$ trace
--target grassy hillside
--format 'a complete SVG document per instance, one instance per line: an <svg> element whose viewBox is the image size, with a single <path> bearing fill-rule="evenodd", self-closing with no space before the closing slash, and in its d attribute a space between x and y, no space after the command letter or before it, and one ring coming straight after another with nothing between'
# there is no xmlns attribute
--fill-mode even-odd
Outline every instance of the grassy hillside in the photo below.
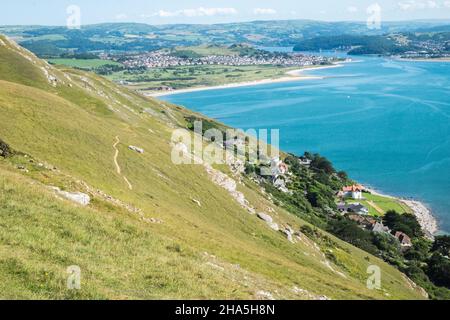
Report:
<svg viewBox="0 0 450 320"><path fill-rule="evenodd" d="M76 70L56 69L5 38L0 36L0 141L12 151L0 156L0 298L49 299L77 298L122 299L200 298L259 299L272 297L278 299L423 299L422 292L393 267L370 255L320 231L322 242L315 243L300 232L295 244L289 242L284 235L269 228L265 222L250 214L225 189L214 183L210 173L201 165L174 166L171 161L171 135L174 128L186 126L184 118L192 113L179 107L154 100L149 100L95 75ZM270 212L278 224L298 230L306 223L273 204L253 181L243 178L238 188L257 212ZM92 202L86 208L61 198L52 187L71 192L83 192L91 196ZM382 290L370 290L366 287L367 267L374 264L382 268ZM67 268L73 265L80 266L82 274L81 291L71 291L66 288ZM213 174L219 174L219 170L234 178L228 167L214 168ZM326 254L330 247L325 243L333 243L334 260L330 261ZM143 155L128 149L129 144L145 149Z"/></svg>
<svg viewBox="0 0 450 320"><path fill-rule="evenodd" d="M86 69L93 69L107 65L121 66L121 64L113 61L98 59L77 59L62 58L58 59L49 59L49 63L56 65L61 65L75 68Z"/></svg>

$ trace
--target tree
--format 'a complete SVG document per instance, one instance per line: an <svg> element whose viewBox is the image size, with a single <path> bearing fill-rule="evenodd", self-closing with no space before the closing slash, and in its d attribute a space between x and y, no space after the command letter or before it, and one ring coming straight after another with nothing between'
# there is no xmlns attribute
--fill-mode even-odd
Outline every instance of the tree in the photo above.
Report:
<svg viewBox="0 0 450 320"><path fill-rule="evenodd" d="M317 170L321 170L330 175L336 172L332 164L329 160L324 157L323 157L318 154L315 154L312 160L311 167Z"/></svg>
<svg viewBox="0 0 450 320"><path fill-rule="evenodd" d="M373 243L373 236L371 232L361 229L355 222L345 219L330 222L329 231L341 239L362 249L377 256L379 252L377 248Z"/></svg>
<svg viewBox="0 0 450 320"><path fill-rule="evenodd" d="M435 239L435 241L431 250L434 252L437 252L443 255L444 256L450 256L450 236L446 235L444 236L437 236Z"/></svg>
<svg viewBox="0 0 450 320"><path fill-rule="evenodd" d="M431 242L423 238L413 239L413 247L405 253L405 258L409 260L414 260L420 262L426 261L429 257L430 254Z"/></svg>
<svg viewBox="0 0 450 320"><path fill-rule="evenodd" d="M434 283L439 286L443 286L450 289L450 260L444 257L438 253L434 253L430 259L428 263L428 270L427 274Z"/></svg>
<svg viewBox="0 0 450 320"><path fill-rule="evenodd" d="M392 231L399 231L404 233L413 238L418 238L423 237L423 232L421 227L417 219L413 214L409 214L405 213L404 214L400 214L392 210L387 212L383 219L385 225L389 227Z"/></svg>
<svg viewBox="0 0 450 320"><path fill-rule="evenodd" d="M348 179L348 174L344 171L339 171L337 174L340 179L344 181L347 181Z"/></svg>

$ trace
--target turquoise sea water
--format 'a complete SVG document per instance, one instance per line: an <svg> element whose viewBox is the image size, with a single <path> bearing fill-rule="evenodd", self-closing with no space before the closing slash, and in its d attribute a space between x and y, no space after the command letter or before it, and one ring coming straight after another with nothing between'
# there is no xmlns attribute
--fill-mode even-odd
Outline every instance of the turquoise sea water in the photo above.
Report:
<svg viewBox="0 0 450 320"><path fill-rule="evenodd" d="M234 127L243 129L254 128L280 129L281 149L301 155L305 151L318 152L331 159L338 169L347 171L352 178L388 194L421 200L431 207L440 222L440 229L450 232L450 63L440 62L418 62L400 61L381 58L363 57L361 62L350 63L341 68L311 71L307 74L325 76L325 79L301 81L177 94L161 98L174 103L180 104Z"/></svg>

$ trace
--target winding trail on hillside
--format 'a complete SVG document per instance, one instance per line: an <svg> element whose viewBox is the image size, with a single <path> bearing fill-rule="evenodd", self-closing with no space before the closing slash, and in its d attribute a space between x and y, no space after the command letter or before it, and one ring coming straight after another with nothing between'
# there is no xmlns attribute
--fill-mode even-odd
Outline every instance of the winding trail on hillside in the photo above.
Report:
<svg viewBox="0 0 450 320"><path fill-rule="evenodd" d="M123 177L123 178L127 184L130 190L133 190L133 186L132 185L126 177L122 175L122 172L120 166L118 162L119 151L117 147L117 146L120 142L119 136L116 136L116 141L113 146L114 150L115 148L114 162L116 169L117 174L118 174Z"/></svg>

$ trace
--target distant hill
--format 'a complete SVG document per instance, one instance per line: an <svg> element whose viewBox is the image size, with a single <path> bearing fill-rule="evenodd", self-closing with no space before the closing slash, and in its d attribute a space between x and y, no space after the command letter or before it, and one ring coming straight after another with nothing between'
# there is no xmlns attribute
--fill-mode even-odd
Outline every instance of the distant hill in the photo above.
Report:
<svg viewBox="0 0 450 320"><path fill-rule="evenodd" d="M208 25L190 25L186 24L174 25L160 25L156 26L134 23L110 23L84 26L79 30L69 30L65 27L13 26L6 26L0 27L0 32L11 37L40 56L58 55L62 52L71 51L83 52L90 51L147 51L162 48L182 46L195 46L208 44L223 45L230 45L238 43L246 43L258 46L293 46L302 41L318 37L329 37L347 34L352 35L380 35L399 32L412 32L416 30L447 28L450 23L443 21L427 21L385 22L379 30L372 30L368 29L365 22L326 22L306 20L285 20L281 21L261 21Z"/></svg>
<svg viewBox="0 0 450 320"><path fill-rule="evenodd" d="M225 126L177 106L141 96L93 74L74 69L57 69L1 35L0 38L0 299L199 299L419 299L424 298L423 291L396 269L376 257L311 226L301 216L308 217L306 211L293 214L274 202L254 181L232 172L229 166L206 167L202 165L174 165L171 161L172 145L171 136L174 129L189 128L191 119L204 119L207 126L221 128ZM381 290L369 290L366 283L368 267L375 265L381 267L383 286ZM66 283L70 270L81 270L81 290L68 290ZM297 236L292 242L281 232L268 225L269 217L282 228L293 228ZM311 217L321 212L310 205ZM316 187L322 186L318 177L314 182ZM261 215L249 214L249 207ZM311 180L314 175L310 172L304 172ZM304 195L295 201L306 201Z"/></svg>
<svg viewBox="0 0 450 320"><path fill-rule="evenodd" d="M331 50L343 50L347 51L352 55L370 54L387 55L400 55L409 52L420 52L428 54L441 54L448 53L450 46L450 32L404 32L402 33L394 33L383 35L350 35L346 34L337 36L318 37L301 41L294 47L294 51L308 51Z"/></svg>

